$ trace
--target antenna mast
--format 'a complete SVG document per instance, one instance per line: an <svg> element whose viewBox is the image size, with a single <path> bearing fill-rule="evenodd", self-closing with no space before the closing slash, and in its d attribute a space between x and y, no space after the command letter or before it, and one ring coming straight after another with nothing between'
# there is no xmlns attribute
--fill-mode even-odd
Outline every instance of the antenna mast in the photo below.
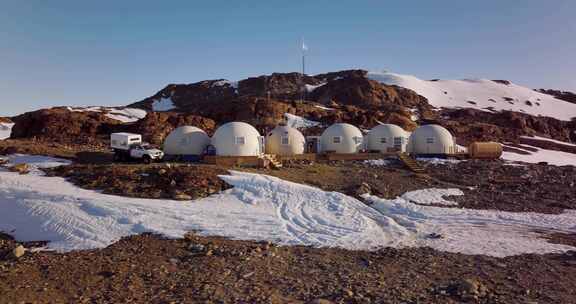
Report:
<svg viewBox="0 0 576 304"><path fill-rule="evenodd" d="M304 39L303 37L301 41L302 59L302 64L301 83L301 99L302 103L305 100L306 96L306 87L304 78L306 74L305 73L305 69L306 67L305 62L306 56L306 52L308 48L305 43Z"/></svg>

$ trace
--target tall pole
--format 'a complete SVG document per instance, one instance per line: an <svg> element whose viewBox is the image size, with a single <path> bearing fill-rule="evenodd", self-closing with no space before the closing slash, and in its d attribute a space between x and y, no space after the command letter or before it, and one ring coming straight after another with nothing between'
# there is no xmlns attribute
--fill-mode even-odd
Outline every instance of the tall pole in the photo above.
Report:
<svg viewBox="0 0 576 304"><path fill-rule="evenodd" d="M306 47L303 37L302 39L301 44L302 52L302 66L301 85L302 85L301 92L301 99L302 103L304 101L306 97L306 93L305 76L305 58L307 49L307 45Z"/></svg>

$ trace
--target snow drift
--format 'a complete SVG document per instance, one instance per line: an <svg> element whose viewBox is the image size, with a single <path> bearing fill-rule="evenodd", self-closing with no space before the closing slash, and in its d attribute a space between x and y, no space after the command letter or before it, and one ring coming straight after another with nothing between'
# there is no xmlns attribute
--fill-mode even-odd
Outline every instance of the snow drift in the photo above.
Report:
<svg viewBox="0 0 576 304"><path fill-rule="evenodd" d="M351 249L374 249L384 246L404 247L427 246L446 251L501 256L529 253L542 253L564 251L575 248L564 245L546 243L534 230L541 230L572 233L576 232L576 212L571 211L558 215L453 209L416 205L435 203L445 195L460 195L457 190L427 190L406 194L394 200L384 200L369 195L365 198L373 204L374 208L352 197L282 180L271 176L236 172L220 177L235 187L216 195L188 203L165 200L138 199L107 195L78 188L61 178L35 175L23 175L2 171L0 177L0 230L12 233L19 241L50 240L49 247L61 251L104 247L124 236L146 232L155 232L171 237L180 237L189 231L195 230L207 235L217 235L237 239L274 241L286 245L335 246ZM39 157L29 160L26 155L11 156L11 162L32 161L37 167L59 165L66 161Z"/></svg>

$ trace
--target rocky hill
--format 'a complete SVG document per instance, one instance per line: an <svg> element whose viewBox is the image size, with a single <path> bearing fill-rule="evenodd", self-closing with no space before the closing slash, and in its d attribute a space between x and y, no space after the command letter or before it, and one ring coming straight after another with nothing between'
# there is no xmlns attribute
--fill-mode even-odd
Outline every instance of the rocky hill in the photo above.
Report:
<svg viewBox="0 0 576 304"><path fill-rule="evenodd" d="M97 144L102 140L102 136L114 130L114 126L121 124L121 122L106 116L104 113L88 111L84 112L72 111L65 107L55 107L57 108L45 109L25 113L12 118L15 124L10 135L12 139L20 139L24 138L59 143Z"/></svg>
<svg viewBox="0 0 576 304"><path fill-rule="evenodd" d="M129 131L142 133L146 140L159 144L171 130L179 126L189 124L197 126L211 133L220 124L236 120L248 122L265 132L280 122L290 120L292 125L303 127L304 134L319 135L324 126L337 122L348 122L367 130L380 123L394 123L410 131L422 123L437 123L445 126L455 134L462 145L475 140L493 140L518 142L521 136L539 135L563 141L576 141L576 121L570 119L576 115L576 104L570 103L575 94L550 90L531 90L503 80L421 80L411 76L388 73L371 73L361 70L349 70L303 77L298 73L281 73L249 78L236 82L221 79L202 81L190 84L171 84L151 96L122 108L108 108L100 107L78 108L62 107L26 113L13 118L14 124L11 138L34 138L38 140L79 143L104 142L111 131Z"/></svg>

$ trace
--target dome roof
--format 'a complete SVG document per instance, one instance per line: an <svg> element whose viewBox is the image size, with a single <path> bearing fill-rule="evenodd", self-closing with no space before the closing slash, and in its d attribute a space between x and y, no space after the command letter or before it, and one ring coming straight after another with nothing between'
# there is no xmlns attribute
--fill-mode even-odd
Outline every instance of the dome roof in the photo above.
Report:
<svg viewBox="0 0 576 304"><path fill-rule="evenodd" d="M363 138L362 132L356 127L350 124L344 123L337 123L332 125L322 133L321 140L322 151L332 151L338 153L358 153L362 146Z"/></svg>
<svg viewBox="0 0 576 304"><path fill-rule="evenodd" d="M215 147L217 155L228 156L255 156L260 154L260 140L259 142L260 134L252 125L242 122L229 122L219 127L214 134L212 138L212 145Z"/></svg>
<svg viewBox="0 0 576 304"><path fill-rule="evenodd" d="M411 135L409 139L409 151L418 154L443 154L454 153L456 147L454 139L451 133L444 127L437 125L425 125L416 129Z"/></svg>
<svg viewBox="0 0 576 304"><path fill-rule="evenodd" d="M390 124L379 124L371 129L368 134L368 136L375 135L385 135L394 137L395 136L405 136L409 133L400 127L396 125Z"/></svg>
<svg viewBox="0 0 576 304"><path fill-rule="evenodd" d="M291 155L300 154L304 153L304 151L306 140L302 133L296 129L291 127L285 126L276 126L272 131L267 134L266 141L266 153L270 154L285 155Z"/></svg>
<svg viewBox="0 0 576 304"><path fill-rule="evenodd" d="M381 152L389 152L389 149L393 148L400 151L404 151L406 146L409 133L400 127L396 125L390 124L382 124L374 127L370 130L367 136L367 144L369 150L377 150Z"/></svg>
<svg viewBox="0 0 576 304"><path fill-rule="evenodd" d="M445 128L439 125L432 124L430 125L424 125L416 129L412 134L412 136L421 137L431 137L433 136L441 139L453 141L453 137L451 133Z"/></svg>
<svg viewBox="0 0 576 304"><path fill-rule="evenodd" d="M211 142L208 136L202 129L192 126L182 126L172 131L166 138L164 142L164 152L168 155L198 155L202 154L205 148Z"/></svg>

